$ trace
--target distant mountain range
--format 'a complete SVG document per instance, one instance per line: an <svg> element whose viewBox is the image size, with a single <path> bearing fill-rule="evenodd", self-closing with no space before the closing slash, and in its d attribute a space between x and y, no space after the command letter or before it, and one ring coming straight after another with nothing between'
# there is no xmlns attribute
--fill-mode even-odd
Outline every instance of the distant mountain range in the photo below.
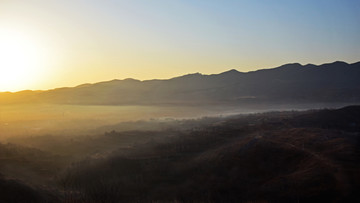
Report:
<svg viewBox="0 0 360 203"><path fill-rule="evenodd" d="M240 104L263 103L300 103L323 102L345 102L356 103L360 102L360 62L351 64L337 61L337 62L320 65L303 65L296 63L284 65L276 68L253 71L244 73L233 69L219 74L205 75L198 73L186 75L165 80L150 80L142 81L133 79L115 80L91 84L86 84L70 88L61 88L45 91L23 91L15 93L0 93L0 103L39 103L82 104L105 105L161 105L168 104L175 105L184 104L188 105L209 104Z"/></svg>

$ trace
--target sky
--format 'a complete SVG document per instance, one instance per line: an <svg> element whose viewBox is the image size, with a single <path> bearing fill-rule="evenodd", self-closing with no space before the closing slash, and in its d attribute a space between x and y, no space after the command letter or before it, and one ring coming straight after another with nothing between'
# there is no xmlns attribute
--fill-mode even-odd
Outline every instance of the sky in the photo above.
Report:
<svg viewBox="0 0 360 203"><path fill-rule="evenodd" d="M142 80L153 79L165 79L191 73L215 74L231 69L236 69L243 72L280 66L287 63L318 64L340 61L352 63L360 60L360 0L304 0L300 1L284 0L271 1L267 0L145 0L57 0L0 0L0 91L16 91L28 89L41 90L116 79L134 78Z"/></svg>

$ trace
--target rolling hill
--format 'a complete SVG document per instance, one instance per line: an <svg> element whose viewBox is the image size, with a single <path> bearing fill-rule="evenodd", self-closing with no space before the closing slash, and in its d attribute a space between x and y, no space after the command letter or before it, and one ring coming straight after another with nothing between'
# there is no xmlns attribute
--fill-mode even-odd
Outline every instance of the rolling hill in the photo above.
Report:
<svg viewBox="0 0 360 203"><path fill-rule="evenodd" d="M358 172L360 168L359 161L359 117L360 110L359 106L349 106L342 109L299 112L277 112L236 116L195 129L175 132L175 137L170 135L156 141L153 140L130 149L114 151L106 157L89 159L72 166L61 178L63 186L69 190L78 191L86 197L86 201L127 202L235 202L359 202L360 177ZM104 136L117 137L124 137L126 133L112 133Z"/></svg>
<svg viewBox="0 0 360 203"><path fill-rule="evenodd" d="M232 70L218 74L208 75L203 75L199 73L190 74L165 80L148 80L142 81L133 79L115 80L91 84L86 84L70 88L61 88L45 91L25 91L13 93L0 93L0 103L4 104L9 103L39 103L77 104L112 105L127 105L131 104L144 105L175 104L218 104L285 103L334 103L338 102L353 103L358 103L360 100L360 62L350 64L343 62L336 62L317 66L312 64L302 65L297 63L284 65L273 69L266 69L243 73L236 70Z"/></svg>

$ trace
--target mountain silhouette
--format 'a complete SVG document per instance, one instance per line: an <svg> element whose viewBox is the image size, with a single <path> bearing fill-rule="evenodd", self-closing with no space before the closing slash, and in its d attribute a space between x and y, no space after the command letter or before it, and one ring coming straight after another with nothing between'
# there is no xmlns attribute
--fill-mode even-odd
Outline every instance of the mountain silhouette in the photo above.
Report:
<svg viewBox="0 0 360 203"><path fill-rule="evenodd" d="M298 63L286 64L276 68L253 71L244 73L233 69L219 74L205 75L198 73L190 74L165 80L148 80L142 81L133 79L115 80L91 84L86 84L70 88L61 88L45 91L25 91L14 93L0 93L0 103L12 103L37 102L71 104L119 105L140 104L238 104L278 102L284 103L329 102L350 102L355 103L360 101L360 62L349 64L341 61L337 61L332 63L317 65L310 64L302 65Z"/></svg>

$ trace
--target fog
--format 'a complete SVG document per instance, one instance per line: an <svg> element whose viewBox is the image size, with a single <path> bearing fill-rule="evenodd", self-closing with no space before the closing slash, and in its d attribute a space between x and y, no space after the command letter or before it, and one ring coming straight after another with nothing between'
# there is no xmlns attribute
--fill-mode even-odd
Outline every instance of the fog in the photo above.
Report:
<svg viewBox="0 0 360 203"><path fill-rule="evenodd" d="M254 105L206 105L202 106L198 105L162 105L164 106L156 105L136 105L132 106L112 105L74 105L52 104L24 104L0 105L0 140L15 136L28 136L49 134L66 136L73 135L92 135L94 130L102 126L112 125L124 122L145 120L183 119L220 116L225 116L239 114L256 113L270 111L297 110L332 108L336 108L351 104L337 103L313 103L309 104L276 104L263 106L258 104Z"/></svg>

